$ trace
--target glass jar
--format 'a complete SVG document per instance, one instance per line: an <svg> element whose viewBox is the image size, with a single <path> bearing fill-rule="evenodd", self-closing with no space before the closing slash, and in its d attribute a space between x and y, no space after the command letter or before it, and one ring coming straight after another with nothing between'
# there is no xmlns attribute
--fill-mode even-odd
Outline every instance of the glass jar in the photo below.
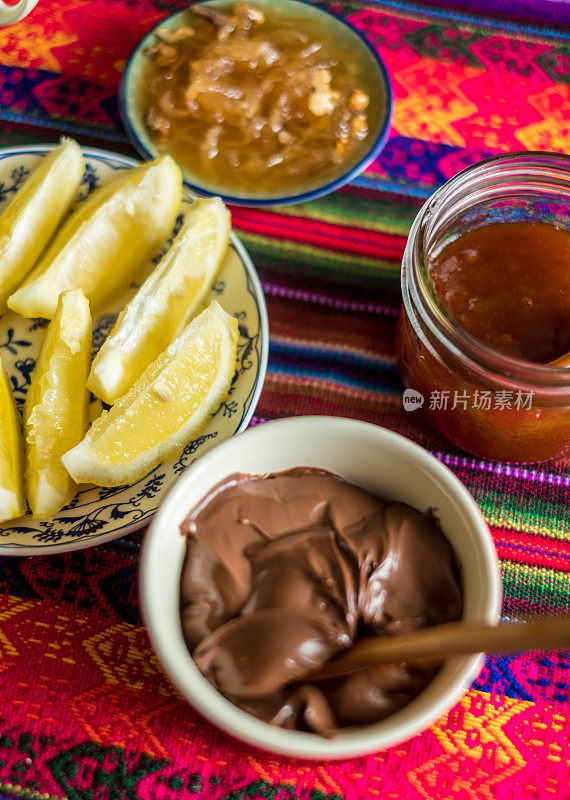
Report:
<svg viewBox="0 0 570 800"><path fill-rule="evenodd" d="M411 229L403 259L402 274L403 303L398 328L398 368L405 385L404 404L408 410L418 408L432 426L457 445L476 455L501 461L534 462L562 456L570 452L570 368L533 363L505 355L487 346L467 332L447 311L432 285L429 273L429 261L449 243L474 228L493 223L521 221L544 222L570 230L570 156L546 153L518 153L489 159L464 170L439 189L421 209Z"/></svg>

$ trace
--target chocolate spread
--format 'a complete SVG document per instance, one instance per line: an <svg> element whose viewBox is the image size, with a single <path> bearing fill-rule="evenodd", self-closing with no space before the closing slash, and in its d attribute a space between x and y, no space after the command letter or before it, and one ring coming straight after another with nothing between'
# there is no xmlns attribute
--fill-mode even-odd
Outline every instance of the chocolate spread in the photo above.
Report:
<svg viewBox="0 0 570 800"><path fill-rule="evenodd" d="M187 539L187 550L181 577L181 620L186 643L199 669L220 692L241 708L272 724L332 735L337 728L373 723L396 711L418 694L438 671L435 666L397 664L366 669L345 677L312 684L306 676L362 637L402 632L459 619L463 604L457 565L452 548L430 513L423 514L402 503L387 502L323 470L301 467L266 476L232 475L219 484L191 511L180 528Z"/></svg>

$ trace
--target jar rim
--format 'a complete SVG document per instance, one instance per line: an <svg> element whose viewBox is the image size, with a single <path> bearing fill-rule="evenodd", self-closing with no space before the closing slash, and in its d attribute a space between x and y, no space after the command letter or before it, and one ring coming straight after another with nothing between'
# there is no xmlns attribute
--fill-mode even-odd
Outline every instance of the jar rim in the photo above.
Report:
<svg viewBox="0 0 570 800"><path fill-rule="evenodd" d="M503 176L523 176L528 187L545 180L557 183L567 191L570 203L570 155L546 152L522 151L492 157L466 167L437 189L420 210L413 223L404 255L401 276L404 307L410 319L412 304L430 330L454 355L479 371L491 372L500 379L529 384L541 391L548 390L565 393L570 392L570 368L538 363L504 354L480 341L457 322L445 306L432 284L424 255L429 225L436 213L464 196L468 184L474 179L497 178L496 167L503 167Z"/></svg>

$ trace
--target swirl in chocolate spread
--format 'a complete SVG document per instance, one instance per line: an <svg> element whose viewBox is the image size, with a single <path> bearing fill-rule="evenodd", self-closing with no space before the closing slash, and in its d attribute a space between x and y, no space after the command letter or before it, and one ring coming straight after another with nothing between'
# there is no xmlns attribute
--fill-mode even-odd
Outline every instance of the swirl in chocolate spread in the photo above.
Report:
<svg viewBox="0 0 570 800"><path fill-rule="evenodd" d="M266 476L232 475L213 489L188 515L181 528L188 542L181 578L180 605L184 638L196 663L208 680L233 703L269 723L332 735L337 728L377 722L411 701L433 677L438 667L400 664L376 667L314 685L306 679L310 673L363 637L408 631L459 619L463 605L458 569L452 548L431 514L423 514L402 503L387 502L321 469L302 467Z"/></svg>

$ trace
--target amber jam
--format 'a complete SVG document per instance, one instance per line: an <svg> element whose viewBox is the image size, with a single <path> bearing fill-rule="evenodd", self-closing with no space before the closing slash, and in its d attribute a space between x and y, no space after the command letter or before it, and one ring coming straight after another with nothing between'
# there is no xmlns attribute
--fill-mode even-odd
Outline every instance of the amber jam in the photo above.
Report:
<svg viewBox="0 0 570 800"><path fill-rule="evenodd" d="M490 224L476 228L462 235L442 249L428 264L429 275L436 292L455 320L480 341L504 354L538 363L548 363L570 352L570 232L546 223L520 221Z"/></svg>
<svg viewBox="0 0 570 800"><path fill-rule="evenodd" d="M305 3L276 3L259 0L255 2L219 2L193 6L186 12L185 21L178 29L156 28L156 43L147 49L148 67L145 76L142 111L148 132L160 151L169 151L197 182L223 194L278 195L323 184L359 163L369 150L386 115L386 92L371 64L372 57L365 47L346 53L347 40L339 38L337 18L328 14L316 14Z"/></svg>
<svg viewBox="0 0 570 800"><path fill-rule="evenodd" d="M570 452L570 368L550 364L570 352L570 157L527 153L490 159L460 173L438 191L420 212L410 233L402 268L403 307L399 327L399 369L406 386L423 395L422 412L431 425L453 442L476 455L506 461L533 462L563 456Z"/></svg>

